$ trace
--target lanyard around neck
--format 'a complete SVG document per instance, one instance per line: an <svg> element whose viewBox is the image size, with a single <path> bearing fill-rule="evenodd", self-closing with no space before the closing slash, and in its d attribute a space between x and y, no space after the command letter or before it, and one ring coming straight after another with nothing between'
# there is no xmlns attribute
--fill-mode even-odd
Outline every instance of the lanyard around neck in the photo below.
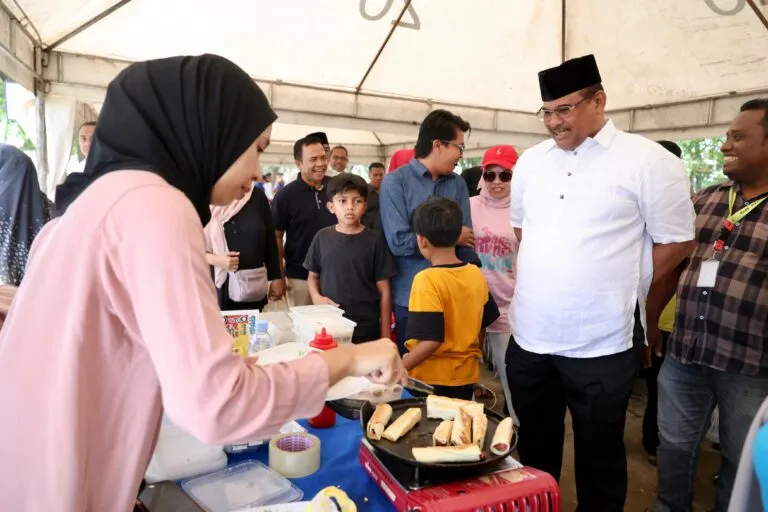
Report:
<svg viewBox="0 0 768 512"><path fill-rule="evenodd" d="M729 190L729 205L727 221L734 223L739 223L742 219L766 200L768 196L763 197L745 206L736 212L733 212L736 196L735 186L731 186Z"/></svg>
<svg viewBox="0 0 768 512"><path fill-rule="evenodd" d="M735 212L733 212L736 197L735 184L729 188L729 202L728 215L724 221L718 237L713 245L713 252L715 257L725 249L725 243L728 239L736 224L742 220L751 212L763 203L768 197L766 196L752 202Z"/></svg>

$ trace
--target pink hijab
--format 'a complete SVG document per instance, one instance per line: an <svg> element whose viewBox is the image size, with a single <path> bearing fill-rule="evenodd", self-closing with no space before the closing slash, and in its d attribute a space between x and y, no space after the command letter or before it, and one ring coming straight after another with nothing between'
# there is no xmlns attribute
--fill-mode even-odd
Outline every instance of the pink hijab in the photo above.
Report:
<svg viewBox="0 0 768 512"><path fill-rule="evenodd" d="M240 212L240 211L251 198L253 191L253 186L250 191L241 199L235 201L226 206L210 206L211 216L210 220L204 229L207 250L215 254L222 253L229 251L225 236L224 225L231 219ZM219 288L226 282L227 271L214 266L214 278L216 286Z"/></svg>
<svg viewBox="0 0 768 512"><path fill-rule="evenodd" d="M408 163L415 155L415 149L400 149L393 154L390 160L389 168L388 173L392 172L398 168Z"/></svg>

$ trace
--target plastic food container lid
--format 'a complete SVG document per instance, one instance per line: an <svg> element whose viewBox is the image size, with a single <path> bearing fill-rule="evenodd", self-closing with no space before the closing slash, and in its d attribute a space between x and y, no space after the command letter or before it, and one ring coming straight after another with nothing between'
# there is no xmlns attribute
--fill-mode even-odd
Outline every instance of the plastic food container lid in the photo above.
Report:
<svg viewBox="0 0 768 512"><path fill-rule="evenodd" d="M246 461L207 475L187 480L181 483L182 488L203 508L208 512L229 512L251 506L261 506L299 501L303 496L303 492L295 486L288 480L257 461Z"/></svg>
<svg viewBox="0 0 768 512"><path fill-rule="evenodd" d="M340 316L344 314L343 309L328 305L311 305L307 306L296 306L289 308L289 311L294 314L315 316L320 315L333 315Z"/></svg>

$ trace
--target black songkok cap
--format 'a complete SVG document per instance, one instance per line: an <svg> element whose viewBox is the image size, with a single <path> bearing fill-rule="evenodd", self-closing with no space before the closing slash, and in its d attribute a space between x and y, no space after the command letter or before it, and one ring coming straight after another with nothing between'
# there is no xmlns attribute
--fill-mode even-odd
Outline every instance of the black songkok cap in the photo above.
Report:
<svg viewBox="0 0 768 512"><path fill-rule="evenodd" d="M589 55L572 59L564 62L558 66L541 71L538 73L542 101L552 101L588 87L599 84L602 82L594 55Z"/></svg>

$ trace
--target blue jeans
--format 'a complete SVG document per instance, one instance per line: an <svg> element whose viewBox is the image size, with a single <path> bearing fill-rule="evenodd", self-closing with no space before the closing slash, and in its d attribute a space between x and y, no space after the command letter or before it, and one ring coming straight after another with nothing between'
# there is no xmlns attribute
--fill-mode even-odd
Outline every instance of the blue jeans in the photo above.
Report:
<svg viewBox="0 0 768 512"><path fill-rule="evenodd" d="M657 501L654 507L654 512L689 512L692 508L699 447L706 434L713 409L718 406L720 411L719 428L721 460L720 476L717 485L716 511L723 512L727 510L741 452L750 424L768 393L768 377L757 377L725 372L694 364L682 364L666 357L659 375L658 421L660 437L660 445L658 451L658 466L659 480Z"/></svg>

